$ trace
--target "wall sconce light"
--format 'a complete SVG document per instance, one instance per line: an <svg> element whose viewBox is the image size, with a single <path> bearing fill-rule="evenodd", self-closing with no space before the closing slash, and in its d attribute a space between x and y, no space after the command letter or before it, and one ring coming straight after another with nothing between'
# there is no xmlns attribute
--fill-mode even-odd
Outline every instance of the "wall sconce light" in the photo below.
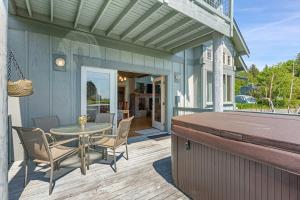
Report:
<svg viewBox="0 0 300 200"><path fill-rule="evenodd" d="M179 73L174 73L174 79L177 83L178 82L181 80L181 74Z"/></svg>
<svg viewBox="0 0 300 200"><path fill-rule="evenodd" d="M56 71L66 71L66 55L60 54L54 54L53 57L53 69Z"/></svg>
<svg viewBox="0 0 300 200"><path fill-rule="evenodd" d="M55 64L59 67L64 67L65 65L65 59L61 58L57 58L55 61Z"/></svg>

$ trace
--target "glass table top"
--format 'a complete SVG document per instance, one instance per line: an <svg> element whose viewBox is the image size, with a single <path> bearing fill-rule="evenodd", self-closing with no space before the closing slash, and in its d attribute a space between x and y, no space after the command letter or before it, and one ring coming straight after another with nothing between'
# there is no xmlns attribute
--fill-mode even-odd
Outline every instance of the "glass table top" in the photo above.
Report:
<svg viewBox="0 0 300 200"><path fill-rule="evenodd" d="M112 124L110 123L87 123L85 127L86 128L82 128L78 125L72 125L58 128L54 128L50 129L50 133L57 135L78 135L93 134L98 132L102 132L108 130L112 128Z"/></svg>

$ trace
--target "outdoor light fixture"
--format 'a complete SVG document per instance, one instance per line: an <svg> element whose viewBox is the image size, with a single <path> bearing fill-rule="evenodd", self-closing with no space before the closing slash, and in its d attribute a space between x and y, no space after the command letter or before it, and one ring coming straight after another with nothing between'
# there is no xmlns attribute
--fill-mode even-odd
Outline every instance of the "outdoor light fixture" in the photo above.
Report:
<svg viewBox="0 0 300 200"><path fill-rule="evenodd" d="M58 58L55 60L55 64L59 67L64 67L65 66L65 62L66 63L64 58Z"/></svg>
<svg viewBox="0 0 300 200"><path fill-rule="evenodd" d="M174 74L174 78L176 82L179 82L181 79L181 74L180 73L176 73L176 71Z"/></svg>
<svg viewBox="0 0 300 200"><path fill-rule="evenodd" d="M66 55L62 54L53 54L53 70L58 71L66 71Z"/></svg>

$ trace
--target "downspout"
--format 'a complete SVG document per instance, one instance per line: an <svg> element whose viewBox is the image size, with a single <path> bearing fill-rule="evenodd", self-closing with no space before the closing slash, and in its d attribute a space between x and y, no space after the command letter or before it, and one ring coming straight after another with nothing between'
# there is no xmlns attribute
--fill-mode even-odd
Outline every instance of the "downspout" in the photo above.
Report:
<svg viewBox="0 0 300 200"><path fill-rule="evenodd" d="M8 199L8 123L7 100L8 102L7 93L7 32L8 26L7 28L8 5L8 0L2 0L0 3L0 61L0 200L4 200Z"/></svg>

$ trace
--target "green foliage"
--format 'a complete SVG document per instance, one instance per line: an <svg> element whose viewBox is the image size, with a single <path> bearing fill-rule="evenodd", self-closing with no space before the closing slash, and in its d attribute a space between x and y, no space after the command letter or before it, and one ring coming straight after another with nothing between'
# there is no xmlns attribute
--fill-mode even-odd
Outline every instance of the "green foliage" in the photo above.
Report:
<svg viewBox="0 0 300 200"><path fill-rule="evenodd" d="M275 107L285 107L289 105L293 107L296 107L300 105L300 52L295 61L291 60L277 64L279 65L267 66L260 72L254 64L249 68L248 72L240 72L236 75L239 77L236 81L235 90L236 94L239 94L240 88L244 86L253 85L257 86L257 90L251 94L253 96L259 100L265 98L270 98L273 102ZM291 99L290 98L291 89L292 81L294 82L293 87ZM265 105L265 102L261 102L262 105ZM294 70L294 77L293 74L293 68Z"/></svg>
<svg viewBox="0 0 300 200"><path fill-rule="evenodd" d="M268 109L270 108L268 104L267 105L263 104L242 104L238 103L237 105L236 103L236 107L241 110L250 109Z"/></svg>

